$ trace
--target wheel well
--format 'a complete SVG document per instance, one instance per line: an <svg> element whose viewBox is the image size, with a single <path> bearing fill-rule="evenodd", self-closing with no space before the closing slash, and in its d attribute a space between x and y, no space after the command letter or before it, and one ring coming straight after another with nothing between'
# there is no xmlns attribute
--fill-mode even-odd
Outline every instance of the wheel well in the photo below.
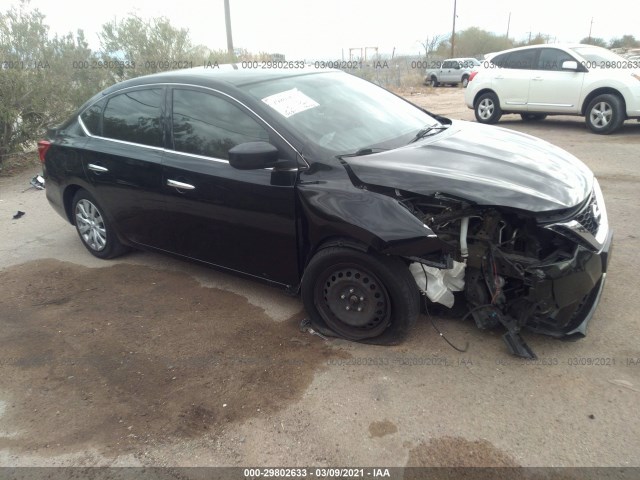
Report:
<svg viewBox="0 0 640 480"><path fill-rule="evenodd" d="M75 225L74 218L72 212L72 202L75 195L82 187L75 185L69 185L65 190L63 196L63 203L66 215L68 219L71 224Z"/></svg>
<svg viewBox="0 0 640 480"><path fill-rule="evenodd" d="M626 118L626 104L624 98L619 91L613 88L609 87L604 87L595 90L588 95L585 99L582 105L581 112L582 116L586 114L586 110L590 102L596 97L603 94L611 94L617 96L621 101L623 105L623 113Z"/></svg>
<svg viewBox="0 0 640 480"><path fill-rule="evenodd" d="M437 80L437 76L435 74L431 74L430 77L431 80Z"/></svg>
<svg viewBox="0 0 640 480"><path fill-rule="evenodd" d="M366 244L358 240L352 238L346 237L330 237L322 241L312 253L311 257L321 250L332 247L341 247L350 248L361 251L366 253L371 249Z"/></svg>
<svg viewBox="0 0 640 480"><path fill-rule="evenodd" d="M477 106L477 102L479 98L483 95L487 93L491 93L497 96L493 90L486 88L487 89L480 90L476 95L473 102L474 108Z"/></svg>

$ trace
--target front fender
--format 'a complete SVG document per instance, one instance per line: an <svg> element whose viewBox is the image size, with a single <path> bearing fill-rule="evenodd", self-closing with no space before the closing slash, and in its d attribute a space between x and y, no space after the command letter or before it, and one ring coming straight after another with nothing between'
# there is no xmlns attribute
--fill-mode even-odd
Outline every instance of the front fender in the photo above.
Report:
<svg viewBox="0 0 640 480"><path fill-rule="evenodd" d="M314 252L326 239L338 237L355 239L378 253L406 256L417 256L447 250L447 246L437 237L435 233L408 210L397 200L389 196L356 187L345 181L337 185L333 183L319 183L299 184L297 190L303 214L306 219L303 235L310 251Z"/></svg>

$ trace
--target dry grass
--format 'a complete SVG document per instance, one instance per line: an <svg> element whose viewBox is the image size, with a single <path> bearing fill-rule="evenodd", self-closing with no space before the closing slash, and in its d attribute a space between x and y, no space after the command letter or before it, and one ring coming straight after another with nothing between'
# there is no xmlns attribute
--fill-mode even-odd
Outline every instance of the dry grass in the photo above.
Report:
<svg viewBox="0 0 640 480"><path fill-rule="evenodd" d="M18 174L24 171L39 165L40 164L37 151L30 151L32 152L27 152L7 155L0 159L0 177L10 177Z"/></svg>

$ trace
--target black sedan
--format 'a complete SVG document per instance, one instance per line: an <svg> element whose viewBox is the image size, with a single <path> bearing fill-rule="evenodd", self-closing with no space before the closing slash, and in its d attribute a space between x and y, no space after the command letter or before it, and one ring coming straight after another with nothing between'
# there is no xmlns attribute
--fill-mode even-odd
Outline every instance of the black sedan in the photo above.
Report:
<svg viewBox="0 0 640 480"><path fill-rule="evenodd" d="M132 247L167 253L259 279L301 296L313 327L320 332L353 340L385 344L400 342L415 322L421 310L421 291L432 302L465 310L481 329L503 326L508 347L515 355L534 356L519 334L523 328L557 337L584 336L603 289L612 237L602 194L593 173L574 156L540 139L500 128L446 119L429 113L375 85L339 71L248 71L225 65L219 69L200 68L141 77L112 86L89 100L78 112L39 143L50 204L75 227L87 251L100 258L112 258Z"/></svg>

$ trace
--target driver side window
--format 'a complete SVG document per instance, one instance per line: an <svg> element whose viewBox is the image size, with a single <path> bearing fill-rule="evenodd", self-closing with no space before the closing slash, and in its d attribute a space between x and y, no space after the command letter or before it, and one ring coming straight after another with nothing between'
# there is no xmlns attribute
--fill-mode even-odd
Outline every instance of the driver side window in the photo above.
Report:
<svg viewBox="0 0 640 480"><path fill-rule="evenodd" d="M228 160L228 150L241 143L260 141L269 141L269 134L265 129L239 107L226 100L211 94L200 91L184 89L173 89L172 133L174 149L181 152Z"/></svg>

